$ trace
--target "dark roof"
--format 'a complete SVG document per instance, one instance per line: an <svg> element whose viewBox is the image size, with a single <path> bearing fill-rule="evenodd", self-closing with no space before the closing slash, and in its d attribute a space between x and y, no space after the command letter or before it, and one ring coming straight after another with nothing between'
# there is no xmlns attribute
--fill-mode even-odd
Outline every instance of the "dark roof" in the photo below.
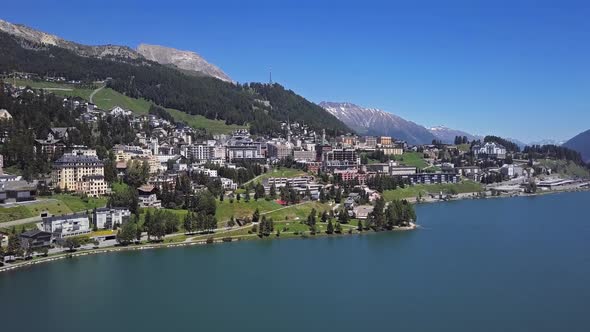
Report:
<svg viewBox="0 0 590 332"><path fill-rule="evenodd" d="M103 165L102 161L96 156L74 155L64 155L54 162L54 167L59 167L70 166L74 164L94 164Z"/></svg>
<svg viewBox="0 0 590 332"><path fill-rule="evenodd" d="M56 216L46 217L42 218L44 224L46 222L51 222L59 220L64 220L80 218L88 217L88 216L85 212L83 213L78 213L66 215Z"/></svg>
<svg viewBox="0 0 590 332"><path fill-rule="evenodd" d="M51 233L43 231L37 229L35 230L30 230L20 234L20 237L32 238L40 236L51 236Z"/></svg>

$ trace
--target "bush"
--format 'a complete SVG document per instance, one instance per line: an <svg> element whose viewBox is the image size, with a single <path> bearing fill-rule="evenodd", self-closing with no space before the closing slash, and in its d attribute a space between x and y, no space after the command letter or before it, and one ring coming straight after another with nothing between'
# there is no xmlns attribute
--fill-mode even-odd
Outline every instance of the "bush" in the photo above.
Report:
<svg viewBox="0 0 590 332"><path fill-rule="evenodd" d="M225 237L221 239L223 240L221 241L226 242L232 242L232 238L230 237Z"/></svg>
<svg viewBox="0 0 590 332"><path fill-rule="evenodd" d="M214 243L214 239L213 237L209 237L206 239L206 243L209 244L210 244Z"/></svg>

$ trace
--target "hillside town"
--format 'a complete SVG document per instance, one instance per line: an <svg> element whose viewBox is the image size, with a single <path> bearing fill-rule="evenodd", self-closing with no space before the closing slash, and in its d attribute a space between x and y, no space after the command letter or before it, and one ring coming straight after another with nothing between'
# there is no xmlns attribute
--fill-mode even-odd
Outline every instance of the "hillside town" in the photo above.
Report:
<svg viewBox="0 0 590 332"><path fill-rule="evenodd" d="M84 200L108 198L108 203L89 210L56 215L45 210L24 222L8 219L15 235L5 229L2 243L10 247L9 238L17 236L21 256L55 253L80 247L106 247L140 240L155 235L148 230L135 228L137 235L122 241L120 234L125 224L155 210L170 211L179 210L200 213L197 206L208 199L222 203L225 199L233 202L263 199L285 207L310 202L329 204L328 213L338 220L338 228L354 219L359 229L375 227L375 205L402 199L406 202L429 202L462 198L480 198L488 196L530 194L553 190L575 190L588 187L587 179L574 176L565 176L528 154L496 137L487 137L482 141L468 141L466 137L456 137L454 145L434 141L430 144L412 145L390 136L361 136L350 134L328 137L325 130L315 131L302 122L282 122L280 133L271 136L253 135L245 128L222 134L206 134L172 118L158 108L148 114L138 114L119 106L104 110L80 98L64 98L62 107L76 112L78 125L93 131L104 121L126 123L132 138L101 151L80 143L80 126L48 128L46 136L34 137L33 152L50 164L49 172L32 177L3 171L4 158L0 155L0 202L6 207L26 206L38 201L52 200L52 195L70 195ZM250 224L260 225L259 216L230 215L218 220L214 202L209 223L202 221L197 228L190 222L182 226L178 218L170 228L154 237L161 239L181 233L226 230ZM14 98L40 93L30 88L5 85L4 89ZM13 116L9 110L1 109L0 122L9 126ZM14 248L3 260L8 262L17 258ZM13 139L6 130L0 140L7 144ZM32 220L34 226L18 231L19 225L30 224ZM84 244L67 240L85 237ZM316 227L309 223L311 233L315 235Z"/></svg>

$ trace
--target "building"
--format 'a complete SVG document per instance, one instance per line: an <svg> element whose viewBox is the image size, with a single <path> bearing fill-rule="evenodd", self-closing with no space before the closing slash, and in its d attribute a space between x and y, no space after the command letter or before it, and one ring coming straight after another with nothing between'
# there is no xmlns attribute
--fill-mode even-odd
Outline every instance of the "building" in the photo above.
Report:
<svg viewBox="0 0 590 332"><path fill-rule="evenodd" d="M55 238L60 238L72 236L76 236L90 233L91 230L88 215L84 213L77 213L79 214L74 214L59 216L47 217L43 218L42 223L43 230L53 234Z"/></svg>
<svg viewBox="0 0 590 332"><path fill-rule="evenodd" d="M293 151L292 146L290 143L286 143L275 142L271 143L267 143L267 155L269 158L278 159L284 159L291 156Z"/></svg>
<svg viewBox="0 0 590 332"><path fill-rule="evenodd" d="M341 135L336 138L336 142L339 144L344 147L352 147L356 145L357 145L357 137L355 136L345 135Z"/></svg>
<svg viewBox="0 0 590 332"><path fill-rule="evenodd" d="M91 197L96 197L101 196L107 194L108 187L106 182L104 176L100 175L86 175L82 177L81 181L76 182L76 186L75 190L77 193L84 194Z"/></svg>
<svg viewBox="0 0 590 332"><path fill-rule="evenodd" d="M181 149L181 155L185 156L187 159L197 161L207 161L215 158L215 147L205 144L193 144L191 145L184 145Z"/></svg>
<svg viewBox="0 0 590 332"><path fill-rule="evenodd" d="M356 181L358 184L363 185L365 184L368 177L374 175L374 173L359 173L358 170L354 169L338 170L337 169L333 171L334 176L339 176L343 182L351 182Z"/></svg>
<svg viewBox="0 0 590 332"><path fill-rule="evenodd" d="M316 152L312 150L311 151L305 150L296 150L294 151L293 152L293 159L296 161L308 161L312 162L316 160Z"/></svg>
<svg viewBox="0 0 590 332"><path fill-rule="evenodd" d="M378 149L379 150L384 151L382 152L386 155L402 155L404 151L403 147L399 146L391 145L393 146L383 146Z"/></svg>
<svg viewBox="0 0 590 332"><path fill-rule="evenodd" d="M224 190L236 190L238 186L237 185L233 180L227 178L221 177L219 177L219 179Z"/></svg>
<svg viewBox="0 0 590 332"><path fill-rule="evenodd" d="M366 220L371 212L373 212L374 207L370 205L362 205L354 208L353 211L354 217L361 220Z"/></svg>
<svg viewBox="0 0 590 332"><path fill-rule="evenodd" d="M47 160L51 160L56 155L62 154L66 146L61 141L61 140L56 138L53 134L49 133L46 139L35 139L34 148L35 152L46 156Z"/></svg>
<svg viewBox="0 0 590 332"><path fill-rule="evenodd" d="M102 195L106 193L106 186L102 185L101 181L104 181L104 164L95 156L85 156L66 154L53 163L51 179L54 187L63 190L74 190L84 194L93 195Z"/></svg>
<svg viewBox="0 0 590 332"><path fill-rule="evenodd" d="M474 145L472 149L475 158L486 158L505 159L507 150L501 145L494 142L486 142L483 146L479 145Z"/></svg>
<svg viewBox="0 0 590 332"><path fill-rule="evenodd" d="M109 112L110 115L116 117L130 116L132 113L131 111L127 110L124 109L119 106L116 106L112 108L111 109Z"/></svg>
<svg viewBox="0 0 590 332"><path fill-rule="evenodd" d="M376 143L381 146L388 146L392 145L393 141L391 137L389 136L379 136L378 138L377 136L377 141Z"/></svg>
<svg viewBox="0 0 590 332"><path fill-rule="evenodd" d="M455 170L456 173L469 179L473 180L477 182L481 181L482 175L482 171L479 166L464 166L462 167L456 167Z"/></svg>
<svg viewBox="0 0 590 332"><path fill-rule="evenodd" d="M377 138L373 136L364 136L361 142L364 143L365 147L372 148L376 147L377 143Z"/></svg>
<svg viewBox="0 0 590 332"><path fill-rule="evenodd" d="M408 166L391 166L389 167L390 175L395 176L400 176L416 174L417 173L417 169L416 167Z"/></svg>
<svg viewBox="0 0 590 332"><path fill-rule="evenodd" d="M360 159L357 154L356 150L352 149L343 148L341 149L333 149L322 154L322 161L327 162L335 161L344 162L348 164L356 165L360 165Z"/></svg>
<svg viewBox="0 0 590 332"><path fill-rule="evenodd" d="M130 210L126 208L100 208L93 211L93 221L95 226L99 229L112 229L116 226L122 225L129 221L131 214Z"/></svg>
<svg viewBox="0 0 590 332"><path fill-rule="evenodd" d="M37 195L37 182L29 182L21 180L15 180L11 181L0 182L0 203L12 202L16 202L31 201L35 200Z"/></svg>
<svg viewBox="0 0 590 332"><path fill-rule="evenodd" d="M461 180L458 174L452 173L417 173L415 174L402 176L403 179L408 179L411 185L418 184L430 184L453 183L457 183Z"/></svg>
<svg viewBox="0 0 590 332"><path fill-rule="evenodd" d="M138 193L139 207L146 208L150 207L157 208L161 208L161 201L157 197L156 192L156 188L152 185L143 185L138 188Z"/></svg>
<svg viewBox="0 0 590 332"><path fill-rule="evenodd" d="M21 247L26 250L30 248L34 249L46 247L50 247L52 240L52 233L39 230L29 230L19 235L21 242Z"/></svg>

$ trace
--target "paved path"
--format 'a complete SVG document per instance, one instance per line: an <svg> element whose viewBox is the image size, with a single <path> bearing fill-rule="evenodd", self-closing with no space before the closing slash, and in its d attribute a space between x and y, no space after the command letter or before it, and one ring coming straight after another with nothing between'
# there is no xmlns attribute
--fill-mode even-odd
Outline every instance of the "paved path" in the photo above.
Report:
<svg viewBox="0 0 590 332"><path fill-rule="evenodd" d="M104 88L105 88L106 85L104 85L96 89L91 93L89 97L89 101L90 103L94 103L93 99L96 93L97 93Z"/></svg>

